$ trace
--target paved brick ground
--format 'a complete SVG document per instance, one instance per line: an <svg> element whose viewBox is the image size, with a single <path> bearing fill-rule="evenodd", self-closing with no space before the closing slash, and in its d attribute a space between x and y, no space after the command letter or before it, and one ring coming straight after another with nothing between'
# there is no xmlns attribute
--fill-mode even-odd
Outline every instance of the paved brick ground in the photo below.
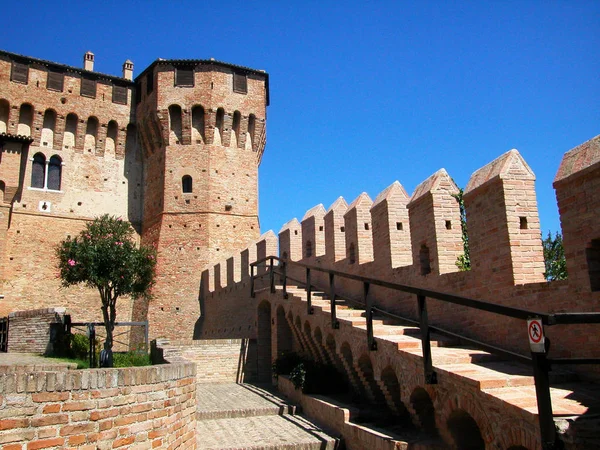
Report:
<svg viewBox="0 0 600 450"><path fill-rule="evenodd" d="M197 439L198 449L272 449L285 450L334 449L334 439L312 423L300 416L288 414L294 410L286 402L269 391L258 386L231 384L197 384L198 410Z"/></svg>

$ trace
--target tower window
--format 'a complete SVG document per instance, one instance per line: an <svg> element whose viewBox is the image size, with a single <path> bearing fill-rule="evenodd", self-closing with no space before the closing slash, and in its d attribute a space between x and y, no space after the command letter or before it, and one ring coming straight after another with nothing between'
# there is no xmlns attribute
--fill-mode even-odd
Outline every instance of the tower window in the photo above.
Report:
<svg viewBox="0 0 600 450"><path fill-rule="evenodd" d="M80 95L82 96L94 98L96 97L96 89L97 87L96 80L92 80L83 78L81 80Z"/></svg>
<svg viewBox="0 0 600 450"><path fill-rule="evenodd" d="M234 71L233 78L233 90L234 92L246 94L247 92L247 75L242 73L235 73Z"/></svg>
<svg viewBox="0 0 600 450"><path fill-rule="evenodd" d="M57 72L49 71L47 79L47 89L62 92L64 83L64 74Z"/></svg>
<svg viewBox="0 0 600 450"><path fill-rule="evenodd" d="M60 191L62 174L62 161L60 157L56 155L52 156L48 162L42 153L36 153L33 158L32 174L31 179L31 187L40 189L49 190Z"/></svg>
<svg viewBox="0 0 600 450"><path fill-rule="evenodd" d="M28 82L28 75L29 67L27 64L23 64L15 62L14 61L12 65L11 76L11 81L27 84Z"/></svg>
<svg viewBox="0 0 600 450"><path fill-rule="evenodd" d="M112 102L114 103L126 105L127 104L128 96L128 91L127 87L121 86L113 86L112 97Z"/></svg>
<svg viewBox="0 0 600 450"><path fill-rule="evenodd" d="M182 192L185 193L192 193L193 191L193 182L192 177L188 175L184 175L182 178Z"/></svg>
<svg viewBox="0 0 600 450"><path fill-rule="evenodd" d="M183 86L194 87L194 68L177 68L175 75L175 86Z"/></svg>
<svg viewBox="0 0 600 450"><path fill-rule="evenodd" d="M153 73L152 71L149 71L146 76L146 90L147 94L150 94L153 90L153 84L154 80Z"/></svg>

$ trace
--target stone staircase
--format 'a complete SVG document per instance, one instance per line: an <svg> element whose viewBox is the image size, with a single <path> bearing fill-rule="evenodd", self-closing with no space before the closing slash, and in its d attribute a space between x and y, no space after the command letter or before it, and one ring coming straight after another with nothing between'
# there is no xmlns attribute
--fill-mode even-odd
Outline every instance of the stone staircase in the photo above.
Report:
<svg viewBox="0 0 600 450"><path fill-rule="evenodd" d="M267 450L334 450L337 441L313 423L296 413L296 407L291 405L264 386L228 383L198 383L197 388L197 448L219 450L250 450L254 449Z"/></svg>
<svg viewBox="0 0 600 450"><path fill-rule="evenodd" d="M496 399L520 409L523 415L533 417L532 422L537 422L537 403L532 368L522 363L511 361L490 353L462 345L457 339L452 339L431 333L431 348L434 371L440 376L451 377L457 384L470 386ZM593 383L581 381L576 374L565 370L553 368L550 374L552 405L557 428L568 448L587 449L600 448L600 386ZM400 352L422 358L420 330L413 326L407 326L383 317L375 316L372 324L376 341L395 344ZM348 326L364 330L366 340L366 311L338 297L336 301L336 315L341 327ZM325 293L313 291L311 304L315 315L320 313L329 315L331 311L330 302ZM363 379L357 367L350 367L343 360L343 365L353 386L359 378L366 391L373 390L369 381ZM306 293L303 286L287 285L289 301L306 302ZM376 380L391 412L399 407L394 401L381 380ZM434 441L431 448L438 448L440 442ZM276 286L277 294L281 294L281 286Z"/></svg>

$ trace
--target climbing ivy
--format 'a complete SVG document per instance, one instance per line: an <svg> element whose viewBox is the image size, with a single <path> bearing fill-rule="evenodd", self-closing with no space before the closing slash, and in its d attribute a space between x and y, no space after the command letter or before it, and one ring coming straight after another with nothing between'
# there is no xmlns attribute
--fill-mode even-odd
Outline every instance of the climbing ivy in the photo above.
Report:
<svg viewBox="0 0 600 450"><path fill-rule="evenodd" d="M456 194L452 194L452 198L453 196L459 204L462 236L463 248L464 253L458 256L455 263L458 268L462 271L467 271L471 269L469 246L468 231L467 232L466 214L463 197L463 189L459 187L459 192Z"/></svg>

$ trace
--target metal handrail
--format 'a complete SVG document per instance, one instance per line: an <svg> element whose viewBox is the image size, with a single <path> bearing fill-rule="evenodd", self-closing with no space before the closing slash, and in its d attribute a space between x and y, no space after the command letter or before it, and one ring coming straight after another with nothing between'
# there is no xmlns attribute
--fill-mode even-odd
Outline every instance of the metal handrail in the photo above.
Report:
<svg viewBox="0 0 600 450"><path fill-rule="evenodd" d="M307 293L307 314L313 314L312 297L311 271L318 271L328 274L329 282L329 291L331 323L333 329L340 328L336 316L336 298L342 298L337 295L335 287L335 277L337 276L363 283L362 303L352 300L366 309L367 331L367 345L372 352L378 349L373 333L373 316L374 312L417 326L421 331L421 336L425 381L428 385L437 383L437 376L434 370L431 355L431 333L433 332L466 342L491 353L533 365L541 439L544 450L559 448L560 444L554 424L550 393L549 371L552 364L600 364L600 358L548 358L549 340L544 336L546 346L541 350L533 350L530 357L500 348L429 324L426 299L430 298L479 310L523 320L539 319L544 325L600 324L600 313L592 312L577 312L547 313L502 305L402 284L394 283L380 279L352 274L308 264L282 259L276 256L267 256L250 264L251 274L251 297L255 296L255 278L269 277L271 294L276 291L274 281L276 272L283 280L283 290L284 298L288 298L287 289L287 278L303 284L303 282L287 276L287 266L292 265L304 268L306 272L305 288ZM375 306L369 293L370 285L416 294L419 314L419 320L410 319L389 312ZM267 272L261 275L254 275L255 267L269 261ZM275 260L281 270L275 270Z"/></svg>

